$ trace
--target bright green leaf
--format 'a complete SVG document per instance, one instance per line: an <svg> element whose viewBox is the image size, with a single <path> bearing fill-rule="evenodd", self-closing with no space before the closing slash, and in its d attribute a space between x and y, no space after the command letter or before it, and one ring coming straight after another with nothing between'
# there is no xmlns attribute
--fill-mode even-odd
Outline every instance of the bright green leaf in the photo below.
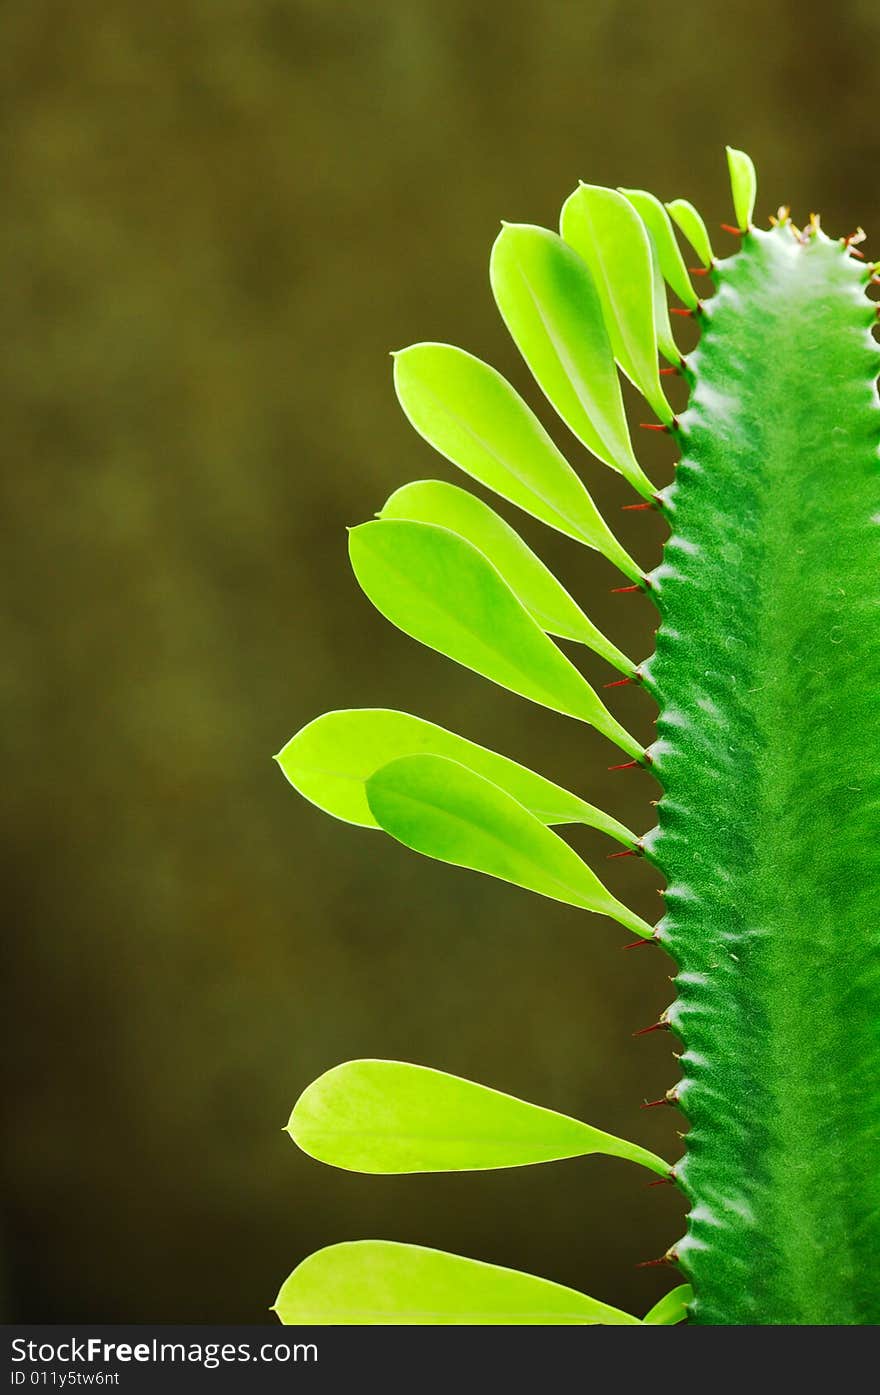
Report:
<svg viewBox="0 0 880 1395"><path fill-rule="evenodd" d="M668 1292L646 1315L642 1322L647 1325L675 1325L687 1319L687 1308L693 1297L693 1291L689 1285L682 1285Z"/></svg>
<svg viewBox="0 0 880 1395"><path fill-rule="evenodd" d="M405 485L391 495L378 516L384 519L399 519L438 524L465 538L481 551L495 567L542 629L550 634L582 643L600 655L621 672L629 676L635 672L635 665L597 629L551 572L509 524L480 499L455 485L438 481L419 481Z"/></svg>
<svg viewBox="0 0 880 1395"><path fill-rule="evenodd" d="M371 828L378 827L367 802L365 781L380 767L403 755L432 754L455 760L504 789L546 825L578 823L597 828L632 849L637 841L632 833L614 818L518 763L422 719L403 712L384 709L355 709L327 713L312 721L287 743L276 758L287 779L303 796L328 813L347 822Z"/></svg>
<svg viewBox="0 0 880 1395"><path fill-rule="evenodd" d="M673 421L673 412L665 397L659 377L657 333L655 319L654 275L649 238L643 222L631 203L619 192L583 183L564 203L560 219L561 236L583 259L591 273L600 298L614 354L624 373L644 396L664 424Z"/></svg>
<svg viewBox="0 0 880 1395"><path fill-rule="evenodd" d="M359 583L378 610L392 623L412 637L507 688L548 707L588 722L638 760L643 749L616 721L580 673L539 627L492 564L470 542L437 525L395 520L380 520L352 529L349 534L350 559Z"/></svg>
<svg viewBox="0 0 880 1395"><path fill-rule="evenodd" d="M746 153L728 146L726 150L737 226L744 232L751 226L756 198L757 185L755 168L751 159Z"/></svg>
<svg viewBox="0 0 880 1395"><path fill-rule="evenodd" d="M308 1087L295 1105L287 1129L295 1143L313 1158L348 1170L378 1174L494 1169L527 1165L599 1153L631 1160L665 1177L670 1166L650 1151L561 1114L526 1102L471 1081L422 1066L387 1060L356 1060L334 1067Z"/></svg>
<svg viewBox="0 0 880 1395"><path fill-rule="evenodd" d="M646 191L622 188L621 193L630 201L644 222L657 254L663 278L683 303L690 308L696 308L699 302L675 236L669 214L661 201L654 195Z"/></svg>
<svg viewBox="0 0 880 1395"><path fill-rule="evenodd" d="M653 300L658 349L667 362L677 367L682 363L682 355L675 341L672 331L665 284L656 247L651 240L650 247L652 270Z"/></svg>
<svg viewBox="0 0 880 1395"><path fill-rule="evenodd" d="M642 574L602 518L585 487L527 404L495 369L459 348L442 344L422 342L394 355L394 381L398 399L411 424L434 448L469 475L551 527L600 552L634 581Z"/></svg>
<svg viewBox="0 0 880 1395"><path fill-rule="evenodd" d="M273 1308L284 1325L641 1325L637 1318L553 1282L516 1271L427 1248L388 1241L365 1240L332 1245L308 1257L288 1276Z"/></svg>
<svg viewBox="0 0 880 1395"><path fill-rule="evenodd" d="M703 266L709 268L713 264L714 256L705 222L694 206L685 199L677 199L665 204L668 212L696 253Z"/></svg>
<svg viewBox="0 0 880 1395"><path fill-rule="evenodd" d="M383 829L406 846L430 857L504 880L559 901L611 917L640 936L653 939L654 930L613 896L569 845L506 792L479 775L449 759L430 755L411 755L394 760L371 776L365 785L372 814Z"/></svg>
<svg viewBox="0 0 880 1395"><path fill-rule="evenodd" d="M603 461L621 472L645 498L656 492L634 457L623 407L621 392L599 293L584 260L561 238L546 229L527 225L505 225L492 248L490 277L495 300L511 335L549 401L576 436Z"/></svg>

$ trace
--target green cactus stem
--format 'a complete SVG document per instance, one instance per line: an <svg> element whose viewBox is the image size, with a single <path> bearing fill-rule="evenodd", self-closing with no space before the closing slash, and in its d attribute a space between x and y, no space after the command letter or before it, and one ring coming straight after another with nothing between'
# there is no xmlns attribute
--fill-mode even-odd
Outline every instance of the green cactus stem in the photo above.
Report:
<svg viewBox="0 0 880 1395"><path fill-rule="evenodd" d="M653 764L664 791L651 853L668 881L661 939L679 966L678 995L668 1019L685 1046L677 1097L691 1125L678 1177L692 1204L686 1237L674 1250L695 1291L692 1320L709 1323L877 1323L880 1319L880 911L880 505L878 357L864 267L814 226L800 236L783 220L769 231L748 230L737 253L714 268L715 294L702 308L700 345L688 360L690 402L679 423L682 457L665 503L673 531L651 589L663 617L649 679L661 705Z"/></svg>

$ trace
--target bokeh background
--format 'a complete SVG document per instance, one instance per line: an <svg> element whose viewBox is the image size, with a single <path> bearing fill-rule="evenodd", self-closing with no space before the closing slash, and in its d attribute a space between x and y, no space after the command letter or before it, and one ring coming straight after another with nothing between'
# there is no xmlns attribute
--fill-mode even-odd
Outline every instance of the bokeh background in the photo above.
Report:
<svg viewBox="0 0 880 1395"><path fill-rule="evenodd" d="M409 429L392 397L388 351L424 337L460 342L530 389L491 303L485 264L500 218L550 223L578 178L693 198L714 225L729 214L722 144L744 145L759 162L761 217L790 200L797 218L818 207L833 232L879 228L878 131L869 118L880 32L877 3L695 3L448 0L7 0L0 16L4 286L4 556L10 572L0 602L5 697L3 811L7 1060L2 1290L7 1321L263 1320L282 1278L309 1250L344 1237L383 1236L433 1244L544 1274L642 1312L669 1283L661 1270L636 1268L680 1234L681 1201L625 1164L599 1158L483 1176L371 1179L337 1173L300 1155L281 1131L298 1091L324 1068L357 1054L406 1058L462 1073L676 1153L677 1115L638 1108L675 1081L672 1041L631 1037L669 1002L671 963L654 951L622 955L616 926L410 854L379 836L332 823L289 791L270 757L300 725L329 706L387 704L407 708L527 761L645 830L656 791L644 773L607 774L611 749L585 729L492 688L393 631L359 593L347 566L344 534L407 478L454 475ZM651 652L652 610L643 599L608 595L617 580L605 562L522 520L522 529L609 632L637 658ZM663 535L653 515L619 513L627 489L567 441L597 498L646 567L657 563ZM601 839L574 841L645 916L659 914L658 879L644 863L605 862ZM653 713L645 696L624 690L614 707L647 741ZM641 453L660 483L670 478L669 442L646 436Z"/></svg>

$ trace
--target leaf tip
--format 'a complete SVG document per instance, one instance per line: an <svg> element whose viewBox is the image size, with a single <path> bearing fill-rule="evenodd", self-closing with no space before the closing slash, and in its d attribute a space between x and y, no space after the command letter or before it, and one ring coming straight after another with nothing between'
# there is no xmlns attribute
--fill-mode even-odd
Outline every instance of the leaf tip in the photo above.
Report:
<svg viewBox="0 0 880 1395"><path fill-rule="evenodd" d="M728 145L725 148L737 223L740 230L744 232L748 231L752 224L757 190L757 178L754 163L746 152Z"/></svg>

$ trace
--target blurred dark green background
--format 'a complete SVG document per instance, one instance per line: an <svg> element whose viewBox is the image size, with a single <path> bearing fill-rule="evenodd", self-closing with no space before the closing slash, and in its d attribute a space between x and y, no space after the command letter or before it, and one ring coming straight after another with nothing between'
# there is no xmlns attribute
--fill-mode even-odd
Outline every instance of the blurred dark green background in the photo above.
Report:
<svg viewBox="0 0 880 1395"><path fill-rule="evenodd" d="M642 1312L669 1280L635 1263L661 1253L680 1234L680 1201L623 1163L598 1159L475 1177L371 1179L334 1172L299 1155L281 1130L297 1092L323 1068L360 1054L409 1058L466 1074L673 1152L677 1117L638 1109L676 1079L669 1038L632 1039L670 1000L669 962L652 951L622 955L615 925L410 855L379 836L334 824L291 793L269 758L296 728L328 706L401 705L528 761L645 829L655 788L644 774L607 775L611 749L588 731L483 684L391 630L360 595L347 568L344 533L409 477L454 475L408 428L392 397L388 351L420 338L451 339L492 360L524 388L526 379L490 302L485 261L500 218L550 223L578 178L693 198L714 224L729 214L722 144L745 145L759 162L761 217L790 200L796 217L820 208L831 232L878 227L877 130L869 120L880 31L876 0L826 7L788 0L717 5L610 0L498 4L465 0L83 0L73 5L7 0L0 16L3 197L6 583L1 604L6 693L4 811L9 1071L4 1236L7 1320L262 1320L282 1278L310 1249L341 1238L379 1235L428 1243L542 1273ZM651 651L652 611L640 598L608 596L617 580L605 563L526 523L522 527L602 624L637 658ZM661 534L652 515L619 513L626 487L572 447L604 510L647 566L658 561ZM646 916L660 913L656 879L644 864L603 862L606 845L579 835L577 843ZM624 690L615 709L649 740L651 704ZM658 481L669 478L668 442L638 442Z"/></svg>

